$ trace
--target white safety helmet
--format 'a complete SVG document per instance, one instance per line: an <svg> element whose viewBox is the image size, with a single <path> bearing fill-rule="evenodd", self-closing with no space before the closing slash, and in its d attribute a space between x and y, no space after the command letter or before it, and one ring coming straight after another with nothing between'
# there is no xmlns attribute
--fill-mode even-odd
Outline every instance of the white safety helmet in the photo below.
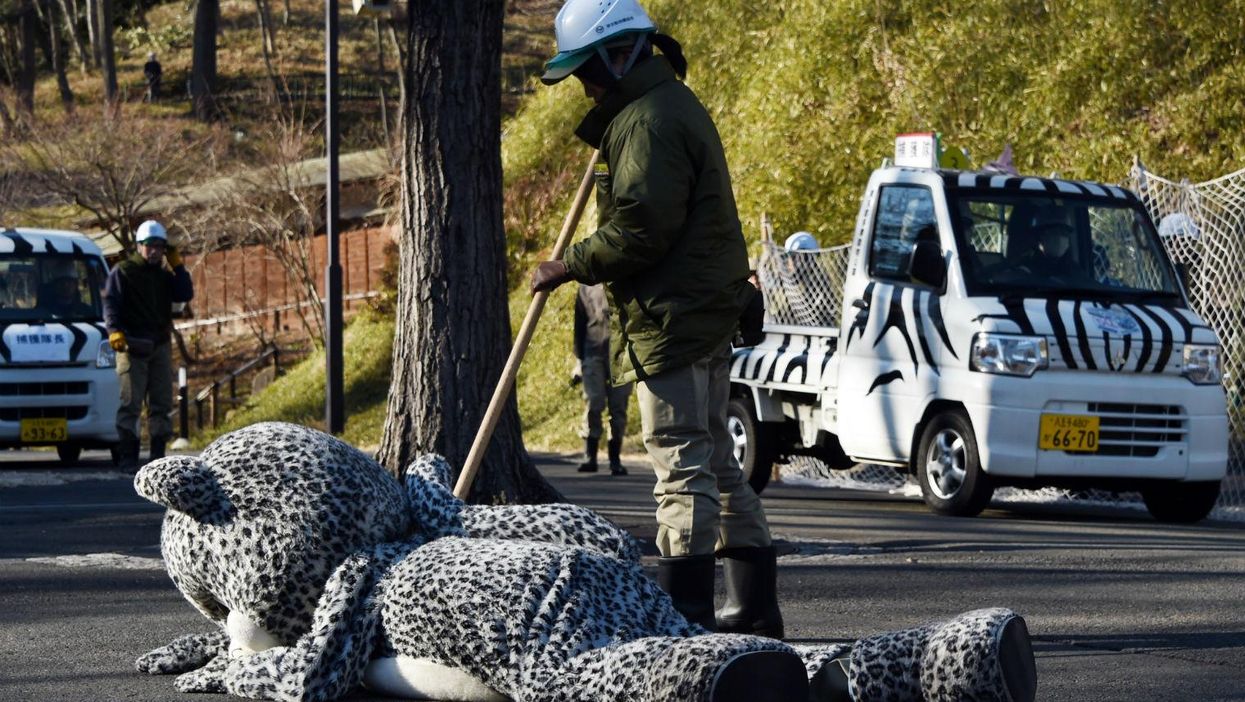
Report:
<svg viewBox="0 0 1245 702"><path fill-rule="evenodd" d="M552 85L568 77L595 53L605 54L605 47L620 36L638 33L642 36L655 32L656 26L636 0L567 0L555 18L555 30L558 53L545 64L545 72L540 80L547 85Z"/></svg>
<svg viewBox="0 0 1245 702"><path fill-rule="evenodd" d="M140 224L136 233L136 241L140 244L152 239L157 239L167 242L168 238L166 230L159 222L152 220L147 220Z"/></svg>
<svg viewBox="0 0 1245 702"><path fill-rule="evenodd" d="M820 247L816 239L811 233L804 231L799 231L789 236L784 243L784 249L789 252L803 250L816 250Z"/></svg>

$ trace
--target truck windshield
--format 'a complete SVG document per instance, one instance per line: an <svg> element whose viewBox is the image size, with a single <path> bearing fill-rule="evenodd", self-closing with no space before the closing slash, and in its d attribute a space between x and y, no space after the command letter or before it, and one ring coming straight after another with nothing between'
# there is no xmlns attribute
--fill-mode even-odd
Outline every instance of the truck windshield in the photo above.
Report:
<svg viewBox="0 0 1245 702"><path fill-rule="evenodd" d="M102 320L100 297L107 276L102 261L94 257L47 253L43 254L0 254L0 323L92 322Z"/></svg>
<svg viewBox="0 0 1245 702"><path fill-rule="evenodd" d="M969 295L1074 295L1087 297L1168 298L1170 303L1181 300L1172 270L1152 224L1140 206L1112 200L1081 197L1058 197L1043 193L994 193L968 191L952 194L952 211L958 215L956 234Z"/></svg>

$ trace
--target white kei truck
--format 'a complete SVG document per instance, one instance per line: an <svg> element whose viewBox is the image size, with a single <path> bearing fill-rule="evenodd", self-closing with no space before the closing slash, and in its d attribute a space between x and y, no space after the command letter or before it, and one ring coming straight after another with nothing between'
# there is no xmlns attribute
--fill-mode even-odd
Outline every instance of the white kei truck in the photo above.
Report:
<svg viewBox="0 0 1245 702"><path fill-rule="evenodd" d="M1228 430L1219 338L1189 306L1182 281L1186 271L1173 265L1142 202L1126 188L1099 183L938 168L937 160L911 159L912 144L897 139L897 159L874 171L865 189L851 244L838 250L788 251L768 244L758 268L767 309L764 341L733 351L729 421L741 465L755 488L764 488L775 460L796 455L813 455L836 469L867 462L895 466L914 474L929 508L942 515L975 516L986 507L996 486L1090 488L1140 492L1151 515L1165 522L1196 522L1212 512L1228 466Z"/></svg>
<svg viewBox="0 0 1245 702"><path fill-rule="evenodd" d="M99 247L85 235L71 232L0 227L0 448L31 446L54 446L62 462L75 463L84 448L107 448L114 451L118 439L115 425L119 399L119 386L115 368L116 359L103 323L102 292L109 268Z"/></svg>

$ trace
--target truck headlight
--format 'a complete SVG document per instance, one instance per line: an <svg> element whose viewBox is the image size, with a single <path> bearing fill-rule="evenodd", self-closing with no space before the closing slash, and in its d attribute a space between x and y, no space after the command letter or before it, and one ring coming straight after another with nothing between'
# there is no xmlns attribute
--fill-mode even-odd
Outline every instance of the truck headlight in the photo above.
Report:
<svg viewBox="0 0 1245 702"><path fill-rule="evenodd" d="M100 342L97 354L96 364L97 368L111 368L116 366L116 354L107 339Z"/></svg>
<svg viewBox="0 0 1245 702"><path fill-rule="evenodd" d="M1033 375L1037 370L1047 368L1049 364L1047 343L1044 337L978 333L974 337L970 353L970 369L978 372L1029 377Z"/></svg>
<svg viewBox="0 0 1245 702"><path fill-rule="evenodd" d="M1186 344L1183 349L1182 375L1195 384L1202 385L1219 384L1223 381L1222 366L1222 351L1220 345L1204 345Z"/></svg>

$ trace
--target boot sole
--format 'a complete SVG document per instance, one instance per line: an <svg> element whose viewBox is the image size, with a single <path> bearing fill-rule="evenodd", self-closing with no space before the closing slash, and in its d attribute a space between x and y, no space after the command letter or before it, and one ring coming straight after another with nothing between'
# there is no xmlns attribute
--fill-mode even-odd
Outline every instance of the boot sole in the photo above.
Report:
<svg viewBox="0 0 1245 702"><path fill-rule="evenodd" d="M808 684L805 667L801 659L795 653L779 651L754 651L736 655L718 671L710 691L709 702L801 702L808 699Z"/></svg>
<svg viewBox="0 0 1245 702"><path fill-rule="evenodd" d="M1037 677L1030 636L1025 620L1019 616L1015 616L1004 627L999 636L998 649L999 661L1009 702L1034 702L1036 695Z"/></svg>

